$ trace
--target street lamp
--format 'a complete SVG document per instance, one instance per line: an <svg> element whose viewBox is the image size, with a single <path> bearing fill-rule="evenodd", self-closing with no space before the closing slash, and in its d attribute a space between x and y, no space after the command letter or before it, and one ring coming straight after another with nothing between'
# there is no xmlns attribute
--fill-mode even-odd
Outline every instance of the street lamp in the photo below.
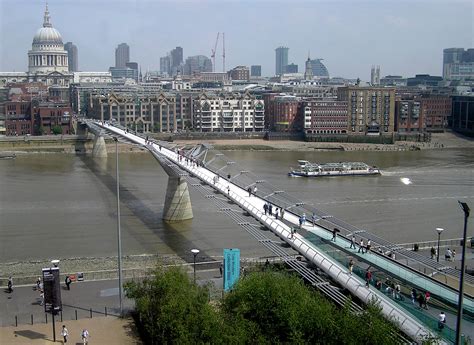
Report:
<svg viewBox="0 0 474 345"><path fill-rule="evenodd" d="M436 228L436 230L438 234L437 252L437 262L439 262L439 258L440 244L440 239L441 233L445 230L442 228Z"/></svg>
<svg viewBox="0 0 474 345"><path fill-rule="evenodd" d="M464 213L464 218L463 241L462 255L461 266L461 271L459 287L459 295L457 319L456 330L456 340L455 344L460 344L462 316L463 312L463 291L464 285L465 263L465 257L467 234L467 221L470 214L470 209L465 202L458 201L459 204Z"/></svg>
<svg viewBox="0 0 474 345"><path fill-rule="evenodd" d="M193 260L194 264L193 266L194 268L194 283L196 283L196 256L199 254L200 250L198 249L191 249L191 251L194 257L194 262Z"/></svg>
<svg viewBox="0 0 474 345"><path fill-rule="evenodd" d="M118 251L118 266L119 288L119 296L120 316L124 315L123 314L122 290L122 264L121 241L121 235L120 212L120 206L119 183L119 166L118 143L118 137L112 137L115 142L116 160L116 184L117 206L117 229Z"/></svg>

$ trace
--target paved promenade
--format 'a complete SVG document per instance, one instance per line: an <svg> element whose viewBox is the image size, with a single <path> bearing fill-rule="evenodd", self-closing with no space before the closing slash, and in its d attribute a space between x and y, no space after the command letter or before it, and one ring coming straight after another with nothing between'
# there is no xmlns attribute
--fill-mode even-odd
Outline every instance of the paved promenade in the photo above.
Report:
<svg viewBox="0 0 474 345"><path fill-rule="evenodd" d="M137 335L134 327L133 320L128 318L122 319L110 316L108 317L99 317L91 319L85 319L63 322L66 326L69 332L68 344L78 345L82 345L81 336L81 332L84 328L88 330L90 334L89 344L118 345L123 345L142 344ZM52 323L47 324L43 324L27 325L21 325L18 327L0 327L0 344L10 345L25 344L53 344ZM56 343L62 343L62 337L60 334L62 323L56 323Z"/></svg>

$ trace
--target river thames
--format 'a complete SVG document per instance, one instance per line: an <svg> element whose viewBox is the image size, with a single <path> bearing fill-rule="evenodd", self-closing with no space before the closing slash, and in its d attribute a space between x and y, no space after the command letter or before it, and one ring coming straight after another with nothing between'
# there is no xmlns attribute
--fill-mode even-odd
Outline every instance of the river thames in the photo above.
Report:
<svg viewBox="0 0 474 345"><path fill-rule="evenodd" d="M339 218L394 242L413 242L437 239L436 227L444 228L443 238L462 237L463 215L456 200L461 200L474 205L474 149L446 149L396 152L343 152L225 151L225 155L281 189ZM25 261L40 259L78 257L99 257L116 255L116 225L115 164L114 153L99 164L89 157L63 154L34 154L20 155L14 160L0 160L0 258L2 262ZM193 247L199 248L208 255L221 255L224 247L241 247L243 256L259 256L269 253L237 225L215 210L212 203L190 188L194 214L194 219L174 225L163 224L161 217L168 176L148 153L124 153L120 155L123 249L124 255L149 254L177 254L183 257ZM296 167L298 158L316 162L362 161L382 168L383 174L376 177L298 178L286 177L290 166Z"/></svg>

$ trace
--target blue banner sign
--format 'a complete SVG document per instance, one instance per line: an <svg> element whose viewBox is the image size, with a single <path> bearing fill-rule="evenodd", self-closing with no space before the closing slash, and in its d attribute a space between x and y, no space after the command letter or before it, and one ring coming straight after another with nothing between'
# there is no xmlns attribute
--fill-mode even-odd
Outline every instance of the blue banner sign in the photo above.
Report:
<svg viewBox="0 0 474 345"><path fill-rule="evenodd" d="M240 249L232 248L234 249L224 249L223 255L224 257L224 261L223 268L224 266L223 275L223 279L224 291L229 291L235 284L238 280L240 275Z"/></svg>

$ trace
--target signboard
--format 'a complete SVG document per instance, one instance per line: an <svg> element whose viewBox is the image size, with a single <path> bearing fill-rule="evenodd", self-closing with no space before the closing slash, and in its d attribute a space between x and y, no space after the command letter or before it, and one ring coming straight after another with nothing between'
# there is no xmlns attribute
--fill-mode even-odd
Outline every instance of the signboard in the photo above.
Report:
<svg viewBox="0 0 474 345"><path fill-rule="evenodd" d="M224 261L223 268L224 266L223 275L223 281L224 291L229 291L235 284L238 280L240 275L240 250L235 248L231 249L224 249L223 255L224 257Z"/></svg>
<svg viewBox="0 0 474 345"><path fill-rule="evenodd" d="M46 268L42 269L44 296L44 304L46 312L60 311L62 306L61 297L60 284L59 269L57 266L52 268Z"/></svg>

